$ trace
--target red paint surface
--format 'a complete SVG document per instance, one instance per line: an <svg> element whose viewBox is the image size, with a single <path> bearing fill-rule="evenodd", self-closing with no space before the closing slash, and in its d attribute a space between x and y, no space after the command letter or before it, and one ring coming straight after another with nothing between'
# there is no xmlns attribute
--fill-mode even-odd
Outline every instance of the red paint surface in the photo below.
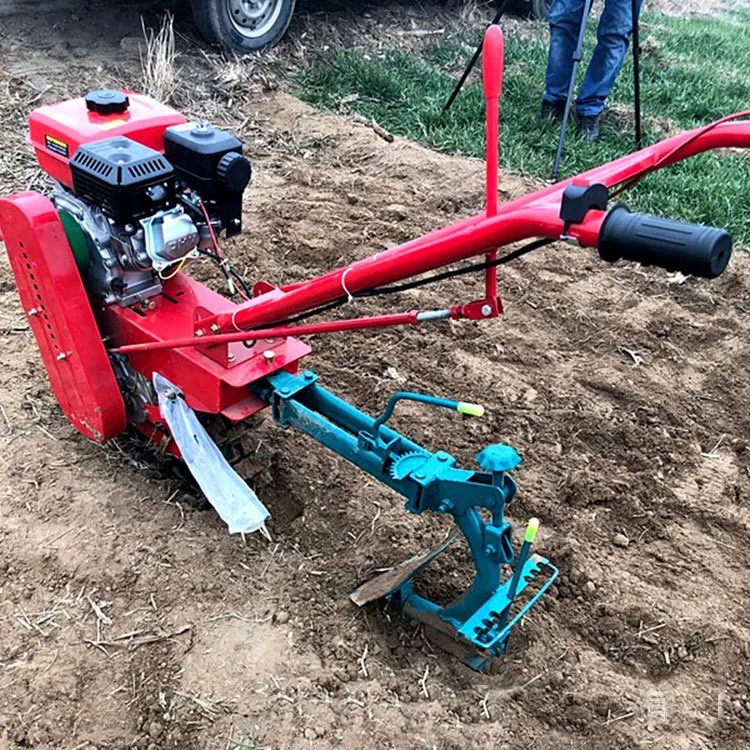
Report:
<svg viewBox="0 0 750 750"><path fill-rule="evenodd" d="M167 127L186 122L187 118L172 108L144 95L127 92L130 102L128 110L120 114L101 115L87 110L84 98L78 98L40 107L29 115L29 141L34 148L41 168L55 179L69 187L72 183L69 162L80 145L117 136L124 136L163 153L163 134ZM68 152L66 156L50 148L46 140L47 135L66 145Z"/></svg>
<svg viewBox="0 0 750 750"><path fill-rule="evenodd" d="M504 51L504 41L502 31L498 25L490 25L485 33L482 56L483 83L486 108L486 217L496 216L498 205L499 136L499 102L502 90ZM497 267L486 269L485 280L485 299L492 309L493 316L498 314L497 295ZM497 259L497 251L493 249L485 255L488 262Z"/></svg>
<svg viewBox="0 0 750 750"><path fill-rule="evenodd" d="M212 413L226 413L233 418L245 417L264 408L264 403L249 394L248 385L278 370L297 371L297 361L311 352L310 346L296 339L275 337L271 340L263 339L250 348L234 343L210 347L169 349L165 351L144 351L132 354L129 359L134 369L149 378L157 371L182 390L189 405L196 410ZM110 305L97 312L101 328L117 346L159 342L193 335L196 313L209 314L233 304L225 298L181 272L164 284L164 294L153 298L154 308L140 314L136 309ZM266 351L274 355L269 359Z"/></svg>
<svg viewBox="0 0 750 750"><path fill-rule="evenodd" d="M558 218L563 190L575 180L583 179L612 187L639 175L714 148L750 147L750 122L725 122L686 132L624 157L515 200L498 207L496 216L477 215L425 236L309 280L261 295L242 305L239 312L222 314L209 319L208 323L217 323L223 332L264 326L327 303L344 295L346 289L353 292L393 283L484 253L511 243L538 237L559 238L563 230L563 222ZM581 224L571 226L566 233L585 247L596 247L604 212L592 210ZM749 111L731 117L750 116Z"/></svg>
<svg viewBox="0 0 750 750"><path fill-rule="evenodd" d="M47 198L36 193L27 192L0 200L0 218L8 254L21 301L41 354L55 397L71 423L86 436L98 442L103 442L123 431L126 426L125 406L105 349L86 293L61 223L53 205Z"/></svg>

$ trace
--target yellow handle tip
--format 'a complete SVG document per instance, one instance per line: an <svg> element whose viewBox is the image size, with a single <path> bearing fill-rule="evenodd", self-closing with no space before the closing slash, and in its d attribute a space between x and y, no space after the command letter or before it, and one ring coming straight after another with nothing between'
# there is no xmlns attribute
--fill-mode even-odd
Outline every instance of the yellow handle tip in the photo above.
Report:
<svg viewBox="0 0 750 750"><path fill-rule="evenodd" d="M539 519L535 518L531 518L528 523L525 534L525 541L531 543L533 542L539 529L540 523Z"/></svg>
<svg viewBox="0 0 750 750"><path fill-rule="evenodd" d="M458 402L457 411L462 414L475 417L483 417L485 413L485 409L484 406L477 404L465 402Z"/></svg>

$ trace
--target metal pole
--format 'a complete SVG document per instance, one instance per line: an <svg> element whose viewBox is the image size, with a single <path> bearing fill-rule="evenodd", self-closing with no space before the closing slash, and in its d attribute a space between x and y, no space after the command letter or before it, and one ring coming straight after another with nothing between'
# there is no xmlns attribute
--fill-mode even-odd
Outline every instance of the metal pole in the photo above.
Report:
<svg viewBox="0 0 750 750"><path fill-rule="evenodd" d="M222 331L243 331L269 325L336 300L348 294L390 284L516 242L534 237L559 238L563 227L559 214L563 189L575 180L601 183L610 188L624 185L648 174L711 149L722 148L750 148L750 122L733 122L742 118L750 118L750 109L646 147L644 153L630 154L499 206L497 216L487 218L484 212L424 238L399 245L282 290L265 293L240 305L227 304L227 308L200 319L199 327L208 331L215 322ZM575 225L568 230L584 247L596 247L603 217L603 212L591 212L581 224ZM3 210L8 201L0 198L0 222L4 219Z"/></svg>
<svg viewBox="0 0 750 750"><path fill-rule="evenodd" d="M641 51L639 41L639 19L638 0L632 0L631 8L632 10L632 41L634 84L634 106L635 128L635 142L636 150L642 149L642 124L640 86L640 63L639 65Z"/></svg>
<svg viewBox="0 0 750 750"><path fill-rule="evenodd" d="M246 342L264 339L284 338L290 336L312 335L378 328L400 325L418 325L423 322L451 319L451 309L447 308L442 310L422 311L412 311L405 313L386 314L360 318L355 318L291 326L281 326L249 331L237 331L228 333L158 340L124 345L110 350L113 353L126 353L195 347L203 347L236 342Z"/></svg>
<svg viewBox="0 0 750 750"><path fill-rule="evenodd" d="M447 112L450 108L464 84L477 62L482 52L484 37L477 47L462 75L456 84L449 98L443 108L443 112ZM488 26L497 25L503 14L510 0L502 0L502 1L493 19Z"/></svg>
<svg viewBox="0 0 750 750"><path fill-rule="evenodd" d="M573 57L573 63L559 138L558 145L553 167L550 176L550 180L558 180L560 168L564 143L569 116L572 105L577 70L583 54L583 45L587 21L591 10L593 0L587 0L583 12L577 44Z"/></svg>

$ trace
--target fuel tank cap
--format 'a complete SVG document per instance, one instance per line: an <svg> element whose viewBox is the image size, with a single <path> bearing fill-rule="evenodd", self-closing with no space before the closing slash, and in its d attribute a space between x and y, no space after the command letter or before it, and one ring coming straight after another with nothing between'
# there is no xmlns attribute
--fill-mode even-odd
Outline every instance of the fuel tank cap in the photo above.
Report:
<svg viewBox="0 0 750 750"><path fill-rule="evenodd" d="M124 113L129 108L129 99L127 95L119 91L111 89L97 89L89 92L85 97L87 109L101 115L118 114Z"/></svg>

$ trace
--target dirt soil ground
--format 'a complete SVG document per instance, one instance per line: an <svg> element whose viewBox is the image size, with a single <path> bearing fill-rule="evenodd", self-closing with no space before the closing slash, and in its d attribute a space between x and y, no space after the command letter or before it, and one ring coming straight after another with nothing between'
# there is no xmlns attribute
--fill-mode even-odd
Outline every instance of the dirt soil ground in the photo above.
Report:
<svg viewBox="0 0 750 750"><path fill-rule="evenodd" d="M489 675L477 675L429 644L415 625L375 606L357 610L345 596L359 582L444 538L444 518L409 516L398 498L308 440L264 422L251 439L263 468L252 480L273 514L273 540L230 537L214 512L196 510L177 485L121 439L103 448L85 440L68 425L52 397L5 258L0 261L0 620L0 749L324 748L577 748L746 748L750 743L750 616L748 610L750 550L750 345L750 259L740 250L722 280L676 282L660 271L604 266L593 253L556 245L520 260L501 274L508 312L502 321L333 337L317 342L309 362L327 386L371 413L381 409L386 394L402 387L485 403L487 419L463 421L432 410L402 408L394 423L428 446L450 450L468 467L481 446L501 440L515 445L526 459L517 474L521 489L509 512L518 525L534 514L543 520L539 549L562 568L559 582L521 627L508 654ZM257 174L245 207L246 235L226 247L250 279L296 280L392 245L482 209L482 163L435 154L398 139L389 145L364 124L312 111L286 93L266 90L240 66L218 68L182 39L184 85L175 102L241 133ZM0 193L44 185L22 140L26 110L100 84L139 85L137 4L60 5L5 17L0 36L0 102L4 147L0 156ZM474 298L478 282L464 280L412 294L399 307L430 307ZM448 552L428 584L454 590L467 580L466 554ZM504 175L504 198L529 187ZM730 186L717 186L717 200L731 200ZM374 308L359 302L348 314Z"/></svg>

